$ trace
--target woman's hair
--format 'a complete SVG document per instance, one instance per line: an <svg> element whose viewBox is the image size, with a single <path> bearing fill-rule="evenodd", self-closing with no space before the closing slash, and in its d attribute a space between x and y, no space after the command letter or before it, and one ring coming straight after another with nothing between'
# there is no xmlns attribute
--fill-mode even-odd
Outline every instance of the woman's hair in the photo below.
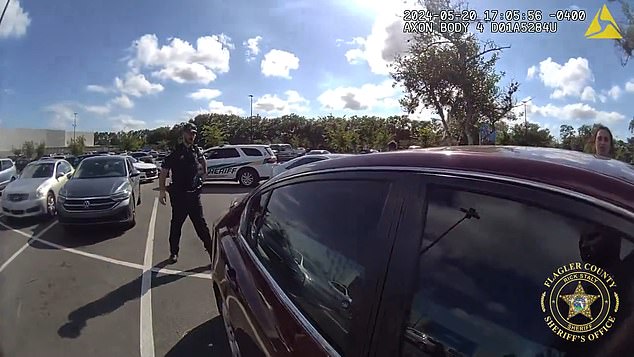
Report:
<svg viewBox="0 0 634 357"><path fill-rule="evenodd" d="M610 147L609 152L610 156L613 156L615 152L615 147L613 134L609 128L603 125L600 124L596 126L596 127L593 131L591 138L592 149L593 153L597 154L596 153L596 148L595 144L596 142L596 138L600 130L605 130L608 134L610 138Z"/></svg>

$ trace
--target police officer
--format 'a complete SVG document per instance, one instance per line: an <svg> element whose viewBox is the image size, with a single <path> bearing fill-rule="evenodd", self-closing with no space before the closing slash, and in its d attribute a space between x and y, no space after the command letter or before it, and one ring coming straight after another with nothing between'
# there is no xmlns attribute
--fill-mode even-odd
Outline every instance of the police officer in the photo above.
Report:
<svg viewBox="0 0 634 357"><path fill-rule="evenodd" d="M194 144L197 132L196 126L192 123L186 123L182 128L182 142L164 160L159 178L159 203L166 205L166 190L165 183L168 172L171 171L171 182L168 188L172 210L172 216L169 236L170 252L169 262L174 263L178 260L179 247L182 226L188 215L199 237L208 253L211 253L211 238L208 226L203 216L203 210L200 196L207 169L206 162L201 149Z"/></svg>

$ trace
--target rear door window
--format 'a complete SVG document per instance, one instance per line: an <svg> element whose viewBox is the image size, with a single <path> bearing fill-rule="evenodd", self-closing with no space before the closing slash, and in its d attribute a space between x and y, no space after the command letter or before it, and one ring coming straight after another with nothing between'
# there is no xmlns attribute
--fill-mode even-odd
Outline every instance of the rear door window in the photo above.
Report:
<svg viewBox="0 0 634 357"><path fill-rule="evenodd" d="M238 151L234 148L226 148L222 149L218 149L214 151L216 151L216 156L212 158L220 159L227 158L235 158L240 157L240 155Z"/></svg>

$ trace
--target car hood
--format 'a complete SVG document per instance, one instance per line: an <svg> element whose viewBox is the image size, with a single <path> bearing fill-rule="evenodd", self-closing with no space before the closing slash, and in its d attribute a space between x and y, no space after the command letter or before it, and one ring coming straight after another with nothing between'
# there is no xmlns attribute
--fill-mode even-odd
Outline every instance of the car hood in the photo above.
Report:
<svg viewBox="0 0 634 357"><path fill-rule="evenodd" d="M106 177L102 178L90 178L82 179L74 178L70 180L64 185L63 190L66 197L92 197L107 196L112 194L122 185L128 182L127 177Z"/></svg>
<svg viewBox="0 0 634 357"><path fill-rule="evenodd" d="M5 193L30 193L35 192L38 188L44 184L51 184L54 179L52 178L19 178L11 183L5 188Z"/></svg>
<svg viewBox="0 0 634 357"><path fill-rule="evenodd" d="M158 167L154 164L139 162L137 163L134 163L133 166L138 169L155 169Z"/></svg>

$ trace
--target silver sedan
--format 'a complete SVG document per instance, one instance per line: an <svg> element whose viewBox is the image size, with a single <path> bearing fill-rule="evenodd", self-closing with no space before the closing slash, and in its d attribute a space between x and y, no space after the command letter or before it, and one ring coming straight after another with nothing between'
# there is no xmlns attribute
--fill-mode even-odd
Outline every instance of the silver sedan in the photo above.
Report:
<svg viewBox="0 0 634 357"><path fill-rule="evenodd" d="M8 217L15 218L44 215L52 217L56 216L56 198L61 188L67 181L74 170L70 164L65 160L53 160L49 159L32 162L28 164L22 171L18 178L12 182L8 184L4 191L2 201L2 213Z"/></svg>

